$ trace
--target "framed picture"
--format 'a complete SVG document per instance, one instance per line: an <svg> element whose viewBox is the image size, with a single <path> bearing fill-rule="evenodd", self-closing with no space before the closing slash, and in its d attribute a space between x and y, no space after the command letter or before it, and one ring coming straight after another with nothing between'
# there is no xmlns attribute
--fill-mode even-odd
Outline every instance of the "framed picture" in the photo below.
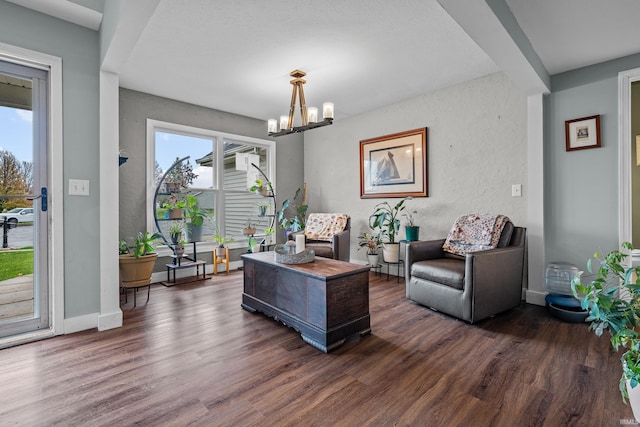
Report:
<svg viewBox="0 0 640 427"><path fill-rule="evenodd" d="M360 192L361 198L405 197L428 197L427 175L427 127L364 140L360 141Z"/></svg>
<svg viewBox="0 0 640 427"><path fill-rule="evenodd" d="M570 151L583 149L596 148L601 146L600 135L600 115L597 115L588 117L565 121L566 142L566 151Z"/></svg>

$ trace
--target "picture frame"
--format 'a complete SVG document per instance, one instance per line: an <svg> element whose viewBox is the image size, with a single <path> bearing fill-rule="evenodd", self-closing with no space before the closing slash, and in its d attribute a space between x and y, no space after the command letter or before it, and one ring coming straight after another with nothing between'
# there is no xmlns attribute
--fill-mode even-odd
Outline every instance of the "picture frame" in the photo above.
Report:
<svg viewBox="0 0 640 427"><path fill-rule="evenodd" d="M596 115L592 116L565 121L566 151L570 151L602 147L601 146L600 133L600 115Z"/></svg>
<svg viewBox="0 0 640 427"><path fill-rule="evenodd" d="M360 143L360 198L381 198L428 197L427 127L361 140Z"/></svg>

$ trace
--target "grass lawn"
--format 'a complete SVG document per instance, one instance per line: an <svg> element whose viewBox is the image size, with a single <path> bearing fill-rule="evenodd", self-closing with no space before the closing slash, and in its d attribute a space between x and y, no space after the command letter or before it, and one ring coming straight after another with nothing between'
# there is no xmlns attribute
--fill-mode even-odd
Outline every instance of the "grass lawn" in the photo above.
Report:
<svg viewBox="0 0 640 427"><path fill-rule="evenodd" d="M19 276L20 274L25 275L33 273L33 249L28 250L12 251L0 251L0 281L10 279Z"/></svg>

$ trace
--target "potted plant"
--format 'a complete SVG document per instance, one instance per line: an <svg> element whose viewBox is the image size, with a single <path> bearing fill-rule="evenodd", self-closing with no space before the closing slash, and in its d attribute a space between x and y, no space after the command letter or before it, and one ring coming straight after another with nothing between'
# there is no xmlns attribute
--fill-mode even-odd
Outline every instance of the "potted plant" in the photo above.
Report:
<svg viewBox="0 0 640 427"><path fill-rule="evenodd" d="M218 248L217 252L216 250L217 258L224 258L225 254L225 251L221 250L225 247L224 245L228 243L234 242L234 239L225 237L220 234L217 225L216 225L214 229L214 236L213 236L216 243L216 247Z"/></svg>
<svg viewBox="0 0 640 427"><path fill-rule="evenodd" d="M640 267L626 267L624 261L628 255L618 250L614 250L603 258L599 253L594 253L594 258L587 261L588 272L593 273L593 261L599 262L596 279L587 284L582 283L582 271L578 272L572 281L571 285L574 296L581 301L581 307L589 312L586 321L590 322L589 330L594 330L597 336L601 336L605 330L610 333L612 346L616 352L622 348L626 349L621 358L622 366L622 374L619 387L624 402L629 398L635 419L640 420L640 354L640 337L638 329L640 325ZM633 249L632 243L624 242L622 248L629 251Z"/></svg>
<svg viewBox="0 0 640 427"><path fill-rule="evenodd" d="M183 210L186 206L186 202L184 198L179 197L175 194L171 194L167 199L162 206L163 209L166 209L166 217L170 219L183 219Z"/></svg>
<svg viewBox="0 0 640 427"><path fill-rule="evenodd" d="M243 230L243 234L247 236L252 236L257 233L257 229L250 219L246 219L248 220L245 223L245 227Z"/></svg>
<svg viewBox="0 0 640 427"><path fill-rule="evenodd" d="M407 223L405 226L405 232L406 240L410 242L419 240L419 231L420 227L416 225L415 226L414 217L417 213L416 209L404 213L405 218L407 219Z"/></svg>
<svg viewBox="0 0 640 427"><path fill-rule="evenodd" d="M181 240L176 243L175 243L173 248L175 253L176 257L180 258L184 256L186 242L185 240Z"/></svg>
<svg viewBox="0 0 640 427"><path fill-rule="evenodd" d="M188 237L187 235L187 240L191 242L202 241L202 229L204 221L210 217L209 213L199 207L197 198L192 195L186 195L184 210L186 217L191 220L187 226Z"/></svg>
<svg viewBox="0 0 640 427"><path fill-rule="evenodd" d="M383 243L383 258L385 262L399 262L399 244L395 241L400 228L400 214L404 212L405 208L404 204L407 199L403 199L393 206L386 202L382 202L376 205L373 213L369 218L369 225L372 230L376 230Z"/></svg>
<svg viewBox="0 0 640 427"><path fill-rule="evenodd" d="M249 191L255 192L265 197L271 196L273 194L273 190L272 185L270 181L265 181L259 177L249 189Z"/></svg>
<svg viewBox="0 0 640 427"><path fill-rule="evenodd" d="M254 235L250 235L248 241L248 249L247 247L248 252L252 253L260 250L256 240L253 236Z"/></svg>
<svg viewBox="0 0 640 427"><path fill-rule="evenodd" d="M193 168L190 162L186 162L180 161L180 157L176 157L176 159L165 178L165 192L170 193L179 192L182 188L186 188L192 184L194 180L198 175L193 172Z"/></svg>
<svg viewBox="0 0 640 427"><path fill-rule="evenodd" d="M364 232L357 237L359 241L359 250L366 246L368 262L368 265L372 267L378 267L378 260L379 258L378 249L383 246L379 235L375 233L370 233Z"/></svg>
<svg viewBox="0 0 640 427"><path fill-rule="evenodd" d="M280 228L285 230L285 240L288 232L296 232L304 229L306 221L306 214L308 207L304 202L301 189L299 188L296 192L293 199L285 199L282 205L282 209L277 212L277 221L280 226Z"/></svg>
<svg viewBox="0 0 640 427"><path fill-rule="evenodd" d="M155 240L162 237L157 233L152 233L146 232L139 232L135 239L133 239L133 245L129 246L124 238L119 241L119 251L120 253L119 262L120 275L123 287L139 287L149 285L153 269L157 256L155 252Z"/></svg>
<svg viewBox="0 0 640 427"><path fill-rule="evenodd" d="M179 221L173 221L170 226L169 228L169 232L172 244L176 244L182 240L182 233L184 230L184 226L183 222Z"/></svg>
<svg viewBox="0 0 640 427"><path fill-rule="evenodd" d="M258 210L258 214L260 217L264 217L266 214L267 210L269 206L269 203L259 202L261 203L257 203Z"/></svg>

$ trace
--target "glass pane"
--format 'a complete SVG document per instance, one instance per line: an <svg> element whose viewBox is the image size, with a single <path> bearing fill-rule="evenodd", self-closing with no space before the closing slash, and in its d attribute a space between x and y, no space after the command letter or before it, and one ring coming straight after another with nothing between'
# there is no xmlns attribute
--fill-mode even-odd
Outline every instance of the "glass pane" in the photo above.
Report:
<svg viewBox="0 0 640 427"><path fill-rule="evenodd" d="M215 188L213 169L214 159L214 143L211 139L158 131L155 132L155 154L156 162L155 177L157 182L168 169L179 159L190 156L182 169L167 177L167 181L173 181L180 180L183 187L195 189L210 189Z"/></svg>
<svg viewBox="0 0 640 427"><path fill-rule="evenodd" d="M32 194L33 174L32 111L18 108L0 107L0 194L10 197L0 197L0 236L2 249L0 253L0 325L8 329L10 325L22 320L31 319L37 316L35 302L37 298L37 291L34 285L34 221L33 202L24 198L14 198L15 196ZM21 89L28 82L28 103L31 101L31 81L13 79L22 83Z"/></svg>

